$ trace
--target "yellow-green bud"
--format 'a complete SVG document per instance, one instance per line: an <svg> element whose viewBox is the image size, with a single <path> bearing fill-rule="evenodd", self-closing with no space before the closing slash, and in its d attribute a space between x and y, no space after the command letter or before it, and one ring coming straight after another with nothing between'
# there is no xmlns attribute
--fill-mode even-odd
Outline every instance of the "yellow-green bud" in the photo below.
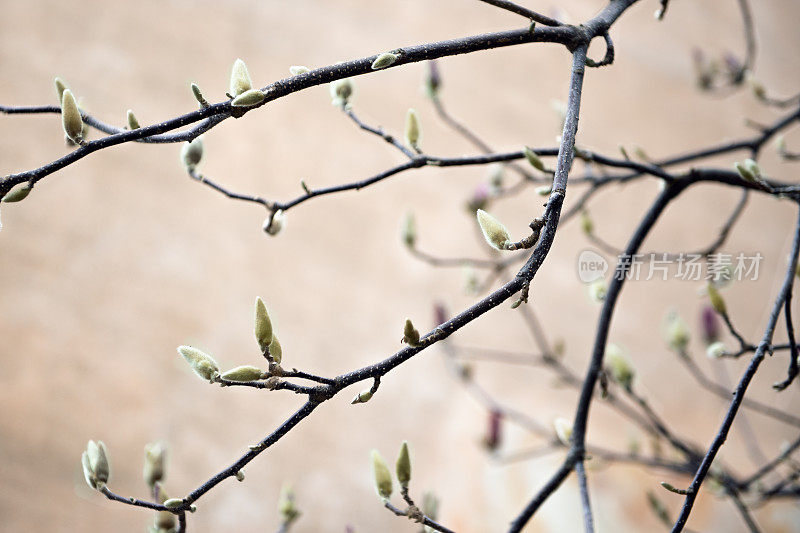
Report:
<svg viewBox="0 0 800 533"><path fill-rule="evenodd" d="M179 507L183 505L184 501L180 498L170 498L163 502L163 505L169 509L174 509Z"/></svg>
<svg viewBox="0 0 800 533"><path fill-rule="evenodd" d="M2 197L2 202L9 203L18 202L24 200L28 196L32 189L32 186L30 182L23 182L12 187L11 190Z"/></svg>
<svg viewBox="0 0 800 533"><path fill-rule="evenodd" d="M600 302L604 301L607 295L607 286L605 280L599 279L588 285L588 288L590 299L595 302Z"/></svg>
<svg viewBox="0 0 800 533"><path fill-rule="evenodd" d="M279 234L286 225L286 217L283 210L278 210L273 215L266 218L262 227L264 232L272 236Z"/></svg>
<svg viewBox="0 0 800 533"><path fill-rule="evenodd" d="M637 157L641 160L645 162L649 162L650 160L649 156L647 154L642 147L638 146L634 146L634 152Z"/></svg>
<svg viewBox="0 0 800 533"><path fill-rule="evenodd" d="M707 292L711 303L716 312L724 316L727 313L726 304L723 298L717 289L713 284L709 283L707 286Z"/></svg>
<svg viewBox="0 0 800 533"><path fill-rule="evenodd" d="M583 210L581 213L581 218L580 220L582 232L588 236L592 235L594 231L594 224L587 210Z"/></svg>
<svg viewBox="0 0 800 533"><path fill-rule="evenodd" d="M495 218L480 208L477 212L477 219L483 234L488 244L498 250L505 250L507 245L511 243L511 237L509 232L504 225Z"/></svg>
<svg viewBox="0 0 800 533"><path fill-rule="evenodd" d="M207 381L212 382L219 376L219 367L216 361L209 355L196 348L189 346L179 346L178 351L184 358L198 376Z"/></svg>
<svg viewBox="0 0 800 533"><path fill-rule="evenodd" d="M276 364L280 364L282 359L282 348L280 343L278 340L277 336L273 335L273 339L269 346L269 353L272 358Z"/></svg>
<svg viewBox="0 0 800 533"><path fill-rule="evenodd" d="M254 330L256 339L262 352L265 353L273 339L273 329L264 301L258 296L255 303L255 318L254 320L255 326Z"/></svg>
<svg viewBox="0 0 800 533"><path fill-rule="evenodd" d="M57 92L58 98L59 103L61 103L63 99L63 93L67 88L65 82L61 78L57 77L54 80L55 87Z"/></svg>
<svg viewBox="0 0 800 533"><path fill-rule="evenodd" d="M377 450L372 450L371 455L372 469L375 481L376 490L379 496L384 499L388 499L391 497L393 490L393 483L391 475L387 465Z"/></svg>
<svg viewBox="0 0 800 533"><path fill-rule="evenodd" d="M191 83L191 89L193 94L195 98L202 107L207 107L210 105L203 95L198 85L194 83Z"/></svg>
<svg viewBox="0 0 800 533"><path fill-rule="evenodd" d="M755 175L747 168L739 162L734 163L734 167L742 178L749 182L756 182L757 180Z"/></svg>
<svg viewBox="0 0 800 533"><path fill-rule="evenodd" d="M690 339L690 332L685 322L675 311L670 311L666 317L664 325L664 335L670 348L678 352L682 352L688 344Z"/></svg>
<svg viewBox="0 0 800 533"><path fill-rule="evenodd" d="M368 389L359 393L355 397L351 402L351 404L356 404L365 403L369 401L372 397L374 393Z"/></svg>
<svg viewBox="0 0 800 533"><path fill-rule="evenodd" d="M236 479L240 482L243 482L245 478L245 475L243 470L238 470L235 475Z"/></svg>
<svg viewBox="0 0 800 533"><path fill-rule="evenodd" d="M161 443L153 443L145 446L145 458L143 472L143 477L146 484L152 488L158 482L162 481L165 476L165 461L166 449Z"/></svg>
<svg viewBox="0 0 800 533"><path fill-rule="evenodd" d="M571 423L565 418L558 418L554 420L554 428L557 436L559 440L562 444L566 446L570 446L570 440L572 435L573 427Z"/></svg>
<svg viewBox="0 0 800 533"><path fill-rule="evenodd" d="M549 186L541 186L536 188L535 191L538 195L543 196L547 196L551 194L552 192L552 185L547 185Z"/></svg>
<svg viewBox="0 0 800 533"><path fill-rule="evenodd" d="M612 378L623 387L630 390L635 374L635 370L623 353L619 347L613 344L608 344L606 348L605 355L606 366Z"/></svg>
<svg viewBox="0 0 800 533"><path fill-rule="evenodd" d="M202 136L199 136L191 141L183 144L181 151L181 159L184 165L188 169L193 169L201 162L204 152Z"/></svg>
<svg viewBox="0 0 800 533"><path fill-rule="evenodd" d="M258 89L251 89L243 93L236 97L230 102L233 107L251 107L259 104L264 101L266 97L265 93Z"/></svg>
<svg viewBox="0 0 800 533"><path fill-rule="evenodd" d="M333 105L339 107L346 107L354 91L354 86L351 79L347 78L348 79L341 79L330 83L329 89Z"/></svg>
<svg viewBox="0 0 800 533"><path fill-rule="evenodd" d="M371 66L372 70L377 70L386 68L395 63L398 59L398 55L390 52L385 52L377 56L377 57L373 62Z"/></svg>
<svg viewBox="0 0 800 533"><path fill-rule="evenodd" d="M421 135L421 129L418 115L414 109L409 109L406 116L405 134L408 144L417 150Z"/></svg>
<svg viewBox="0 0 800 533"><path fill-rule="evenodd" d="M406 216L403 223L401 235L403 241L407 247L414 248L417 238L415 217L413 213L409 212Z"/></svg>
<svg viewBox="0 0 800 533"><path fill-rule="evenodd" d="M625 160L630 161L631 159L628 153L626 148L622 145L621 144L617 146L621 154Z"/></svg>
<svg viewBox="0 0 800 533"><path fill-rule="evenodd" d="M749 158L744 161L744 167L757 179L762 178L762 172L761 168L755 160Z"/></svg>
<svg viewBox="0 0 800 533"><path fill-rule="evenodd" d="M278 511L282 519L284 524L289 524L298 518L301 514L295 505L295 498L293 490L288 484L284 484L281 490L278 502Z"/></svg>
<svg viewBox="0 0 800 533"><path fill-rule="evenodd" d="M128 108L127 113L127 117L128 127L130 130L134 130L140 128L140 125L132 110Z"/></svg>
<svg viewBox="0 0 800 533"><path fill-rule="evenodd" d="M530 148L526 146L523 151L525 156L527 160L531 165L538 170L545 171L545 166L543 162L537 154Z"/></svg>
<svg viewBox="0 0 800 533"><path fill-rule="evenodd" d="M706 352L707 357L714 359L721 358L726 352L726 348L723 342L718 341L711 344L707 347Z"/></svg>
<svg viewBox="0 0 800 533"><path fill-rule="evenodd" d="M777 135L774 146L778 155L784 156L787 152L787 147L785 139L783 135Z"/></svg>
<svg viewBox="0 0 800 533"><path fill-rule="evenodd" d="M229 93L234 98L252 89L252 82L247 68L243 60L237 58L233 65L231 75Z"/></svg>
<svg viewBox="0 0 800 533"><path fill-rule="evenodd" d="M255 381L261 379L265 376L265 372L259 368L249 365L244 365L233 368L220 375L221 378L229 381L242 382L246 382Z"/></svg>
<svg viewBox="0 0 800 533"><path fill-rule="evenodd" d="M396 472L399 484L406 489L411 478L411 465L407 441L404 441L401 446L401 449L396 464Z"/></svg>
<svg viewBox="0 0 800 533"><path fill-rule="evenodd" d="M405 322L404 329L404 334L402 340L404 342L410 346L418 346L420 342L420 335L419 331L415 328L411 320L407 318Z"/></svg>
<svg viewBox="0 0 800 533"><path fill-rule="evenodd" d="M290 67L289 70L292 75L295 76L301 75L310 72L310 69L304 66L295 65Z"/></svg>
<svg viewBox="0 0 800 533"><path fill-rule="evenodd" d="M63 93L61 105L62 121L62 126L67 137L76 144L80 144L83 140L83 123L81 115L75 99L72 93L69 89L65 89Z"/></svg>

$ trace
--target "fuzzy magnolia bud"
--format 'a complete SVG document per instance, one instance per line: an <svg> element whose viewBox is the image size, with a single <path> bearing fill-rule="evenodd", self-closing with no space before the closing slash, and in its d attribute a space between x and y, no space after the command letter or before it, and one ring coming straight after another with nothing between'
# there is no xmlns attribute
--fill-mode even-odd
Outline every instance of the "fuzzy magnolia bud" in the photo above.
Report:
<svg viewBox="0 0 800 533"><path fill-rule="evenodd" d="M251 89L243 93L236 97L230 102L233 107L251 107L259 104L264 101L266 97L265 93L258 89Z"/></svg>
<svg viewBox="0 0 800 533"><path fill-rule="evenodd" d="M262 352L265 353L273 339L273 329L264 301L258 296L255 303L255 317L254 321L255 325L254 330L256 339Z"/></svg>
<svg viewBox="0 0 800 533"><path fill-rule="evenodd" d="M188 169L193 169L201 162L204 151L202 136L199 136L192 141L184 143L181 150L181 159L184 166Z"/></svg>
<svg viewBox="0 0 800 533"><path fill-rule="evenodd" d="M441 78L436 60L428 61L428 69L425 81L425 91L430 98L436 98L441 85Z"/></svg>
<svg viewBox="0 0 800 533"><path fill-rule="evenodd" d="M402 487L407 488L411 478L411 465L408 447L408 442L404 441L401 446L401 449L396 464L396 472L399 483Z"/></svg>
<svg viewBox="0 0 800 533"><path fill-rule="evenodd" d="M264 232L272 236L279 234L286 225L286 217L283 210L278 210L266 218L262 227Z"/></svg>
<svg viewBox="0 0 800 533"><path fill-rule="evenodd" d="M404 327L404 333L402 341L410 346L418 346L420 342L420 333L414 326L410 319L406 319Z"/></svg>
<svg viewBox="0 0 800 533"><path fill-rule="evenodd" d="M417 238L415 217L413 213L409 212L406 216L403 223L401 235L403 241L408 248L414 248Z"/></svg>
<svg viewBox="0 0 800 533"><path fill-rule="evenodd" d="M536 169L541 171L545 171L545 166L543 162L535 152L530 148L526 146L523 151L524 154L528 162Z"/></svg>
<svg viewBox="0 0 800 533"><path fill-rule="evenodd" d="M106 447L102 441L96 441L90 440L85 451L83 452L81 460L84 476L89 486L96 490L101 490L109 479L110 471Z"/></svg>
<svg viewBox="0 0 800 533"><path fill-rule="evenodd" d="M479 209L477 212L477 219L483 234L488 244L498 250L505 250L507 245L511 243L511 237L509 232L503 224L483 210Z"/></svg>
<svg viewBox="0 0 800 533"><path fill-rule="evenodd" d="M183 505L184 501L180 498L171 498L164 501L163 505L169 509L175 509Z"/></svg>
<svg viewBox="0 0 800 533"><path fill-rule="evenodd" d="M300 66L296 65L290 67L289 70L292 75L295 76L301 75L310 72L310 69L304 66Z"/></svg>
<svg viewBox="0 0 800 533"><path fill-rule="evenodd" d="M389 52L385 52L377 56L377 57L373 62L371 66L372 70L377 70L386 68L390 66L396 62L399 56L393 53Z"/></svg>
<svg viewBox="0 0 800 533"><path fill-rule="evenodd" d="M161 482L165 476L165 461L166 449L161 443L153 443L145 446L145 458L143 472L143 477L146 484L152 488L157 482Z"/></svg>
<svg viewBox="0 0 800 533"><path fill-rule="evenodd" d="M726 304L723 298L715 286L711 282L707 286L707 293L709 297L711 304L716 312L724 316L727 313Z"/></svg>
<svg viewBox="0 0 800 533"><path fill-rule="evenodd" d="M735 162L734 167L742 178L749 182L756 182L757 180L755 175L740 162Z"/></svg>
<svg viewBox="0 0 800 533"><path fill-rule="evenodd" d="M243 60L237 58L233 65L230 79L229 94L234 98L252 89L252 84L248 70Z"/></svg>
<svg viewBox="0 0 800 533"><path fill-rule="evenodd" d="M605 356L606 366L612 378L623 387L627 390L631 388L635 372L634 368L617 345L610 344L606 347Z"/></svg>
<svg viewBox="0 0 800 533"><path fill-rule="evenodd" d="M583 210L581 213L581 218L580 220L582 232L588 236L592 235L594 230L594 224L592 219L587 211Z"/></svg>
<svg viewBox="0 0 800 533"><path fill-rule="evenodd" d="M210 105L204 97L198 85L194 83L191 83L190 87L195 98L202 107L207 107Z"/></svg>
<svg viewBox="0 0 800 533"><path fill-rule="evenodd" d="M131 109L127 109L127 117L128 127L130 130L134 130L140 128L140 125L134 113Z"/></svg>
<svg viewBox="0 0 800 533"><path fill-rule="evenodd" d="M409 109L406 116L405 135L408 144L417 150L421 135L421 129L418 115L414 109Z"/></svg>
<svg viewBox="0 0 800 533"><path fill-rule="evenodd" d="M354 91L354 86L352 80L348 78L349 79L343 79L332 82L329 87L333 105L339 107L346 107Z"/></svg>
<svg viewBox="0 0 800 533"><path fill-rule="evenodd" d="M590 299L595 302L600 302L604 301L607 295L608 289L605 280L599 279L588 285L588 288Z"/></svg>
<svg viewBox="0 0 800 533"><path fill-rule="evenodd" d="M678 352L683 352L688 344L690 339L690 333L686 324L680 316L674 311L670 311L666 317L664 325L664 336L670 348Z"/></svg>
<svg viewBox="0 0 800 533"><path fill-rule="evenodd" d="M284 484L279 495L278 507L278 511L284 524L289 524L298 518L301 514L295 505L295 498L293 490L288 484Z"/></svg>
<svg viewBox="0 0 800 533"><path fill-rule="evenodd" d="M275 362L275 363L280 364L282 359L282 348L280 343L277 337L273 335L273 339L269 346L269 354Z"/></svg>
<svg viewBox="0 0 800 533"><path fill-rule="evenodd" d="M714 359L722 357L726 352L726 348L723 342L718 341L712 343L707 347L706 352L707 357Z"/></svg>
<svg viewBox="0 0 800 533"><path fill-rule="evenodd" d="M375 481L376 490L379 496L384 499L388 499L391 497L393 490L393 483L390 471L386 463L377 450L372 450L371 455L372 469Z"/></svg>
<svg viewBox="0 0 800 533"><path fill-rule="evenodd" d="M361 392L355 396L355 397L351 402L351 404L359 404L368 402L372 398L373 394L372 390L368 389Z"/></svg>
<svg viewBox="0 0 800 533"><path fill-rule="evenodd" d="M554 420L554 428L557 436L559 440L562 444L566 446L570 446L570 441L572 434L573 428L571 423L565 418L558 418Z"/></svg>
<svg viewBox="0 0 800 533"><path fill-rule="evenodd" d="M242 382L246 382L255 381L263 378L265 374L264 371L256 367L249 365L244 365L233 368L227 371L220 376L221 378L229 381Z"/></svg>
<svg viewBox="0 0 800 533"><path fill-rule="evenodd" d="M194 372L203 379L212 382L219 376L219 367L216 361L209 355L191 346L179 346L178 351L189 364Z"/></svg>
<svg viewBox="0 0 800 533"><path fill-rule="evenodd" d="M24 200L28 196L32 189L32 186L30 182L23 182L12 187L11 190L2 197L2 202L9 203L18 202Z"/></svg>
<svg viewBox="0 0 800 533"><path fill-rule="evenodd" d="M57 77L54 80L54 81L59 103L61 103L63 99L63 94L67 87L64 81L61 78Z"/></svg>
<svg viewBox="0 0 800 533"><path fill-rule="evenodd" d="M748 158L743 162L744 168L752 174L757 180L762 178L762 169L755 160Z"/></svg>
<svg viewBox="0 0 800 533"><path fill-rule="evenodd" d="M68 88L63 91L61 106L62 125L67 138L76 144L80 144L83 140L83 123L81 115L75 99L72 93Z"/></svg>

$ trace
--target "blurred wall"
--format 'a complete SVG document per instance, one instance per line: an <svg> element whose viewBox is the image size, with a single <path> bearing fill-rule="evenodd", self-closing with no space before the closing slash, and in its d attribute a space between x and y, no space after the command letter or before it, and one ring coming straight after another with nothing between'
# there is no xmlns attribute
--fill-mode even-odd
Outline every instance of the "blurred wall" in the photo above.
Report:
<svg viewBox="0 0 800 533"><path fill-rule="evenodd" d="M399 222L410 209L417 214L420 247L443 257L486 254L463 204L486 176L485 168L429 169L400 175L366 190L316 199L288 212L288 228L277 239L263 235L261 209L229 200L186 178L173 145L126 145L97 153L43 180L23 204L3 205L0 250L0 531L140 531L150 523L150 513L106 501L85 487L78 460L88 438L105 440L113 460L112 488L124 495L147 496L140 476L143 444L161 439L171 446L168 492L182 496L233 461L295 410L302 399L291 394L212 387L194 377L174 351L180 343L202 347L226 366L260 363L252 334L252 303L257 294L267 300L283 345L285 364L331 376L382 359L396 350L405 316L426 329L436 300L455 312L479 298L465 293L460 269L434 269L410 257L398 239ZM471 0L230 1L57 2L33 1L0 3L0 103L14 105L54 104L53 76L64 78L90 113L121 126L129 107L145 125L195 109L188 84L196 81L211 101L223 100L233 59L243 57L257 86L288 75L289 65L321 66L405 45L518 27L519 18ZM284 481L293 484L303 516L294 531L411 531L415 527L383 510L372 489L367 452L374 447L393 459L403 438L412 442L413 493L431 490L442 496L441 522L463 532L500 531L557 466L560 454L508 465L489 458L481 445L486 413L447 372L440 349L434 347L390 374L368 406L349 405L359 386L336 397L247 468L245 482L227 481L200 500L189 524L192 532L276 530L276 497ZM641 145L653 158L752 134L742 119L770 122L777 117L745 92L720 98L695 91L690 52L697 45L713 53L743 50L740 18L733 1L673 2L664 22L653 21L654 0L635 5L614 28L617 62L586 75L578 144L614 154L618 144ZM400 161L387 145L360 132L330 104L325 86L278 101L239 120L228 120L205 136L204 173L235 190L283 200L299 195L301 178L314 188L367 177ZM441 60L446 106L500 150L554 145L560 122L548 102L565 98L569 56L557 45L530 45ZM636 361L640 386L678 432L706 447L716 430L727 405L697 388L661 341L660 325L666 309L677 308L694 327L700 305L697 282L632 282L622 297L610 336ZM566 340L565 364L583 374L599 310L575 275L576 254L589 245L575 223L565 225L532 288L532 303L551 337ZM785 263L794 211L789 204L754 197L725 250L764 253L761 279L727 289L728 304L742 332L758 339ZM474 150L439 121L419 88L425 66L412 65L358 79L355 109L366 121L400 133L408 106L421 113L426 151L438 155L472 154ZM602 531L633 531L660 527L646 507L645 492L670 477L660 472L617 466L591 472L592 497ZM778 94L794 94L800 81L796 1L753 2L759 41L757 76ZM647 248L686 251L710 243L739 194L714 185L694 188L672 208L647 243ZM475 378L502 400L547 423L574 410L575 396L543 369L477 364ZM58 116L0 116L0 174L35 168L66 153ZM603 192L589 206L599 234L621 247L658 186L647 180ZM454 336L459 344L534 350L519 315L504 305ZM530 531L579 531L577 488L572 479L545 505ZM785 355L768 359L751 387L753 396L790 411L798 408L797 386L778 395L769 386L784 374ZM731 505L703 492L693 517L694 530L739 531L741 527ZM594 408L589 440L623 448L637 432L600 405ZM518 235L538 211L541 198L530 192L493 205L493 211ZM768 457L793 435L792 429L751 414L747 419ZM773 505L756 514L766 531L791 531L800 517L792 505ZM738 421L722 457L744 474L752 469ZM557 4L574 23L592 16L605 2L577 0L567 3L527 3L544 11ZM537 441L509 426L501 450L512 453ZM770 174L792 181L794 168L768 153L763 164ZM697 334L691 347L700 364L713 373ZM738 377L745 361L721 363L732 380ZM680 499L660 492L674 514ZM727 169L741 154L716 160Z"/></svg>

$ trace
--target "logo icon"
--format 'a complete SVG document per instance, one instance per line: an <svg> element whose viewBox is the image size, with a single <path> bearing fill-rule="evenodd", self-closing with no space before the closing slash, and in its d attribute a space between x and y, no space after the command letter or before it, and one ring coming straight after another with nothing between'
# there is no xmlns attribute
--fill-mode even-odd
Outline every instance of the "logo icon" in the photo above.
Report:
<svg viewBox="0 0 800 533"><path fill-rule="evenodd" d="M577 266L578 276L583 283L591 283L599 279L604 278L609 266L607 260L600 254L592 250L584 250L579 254Z"/></svg>

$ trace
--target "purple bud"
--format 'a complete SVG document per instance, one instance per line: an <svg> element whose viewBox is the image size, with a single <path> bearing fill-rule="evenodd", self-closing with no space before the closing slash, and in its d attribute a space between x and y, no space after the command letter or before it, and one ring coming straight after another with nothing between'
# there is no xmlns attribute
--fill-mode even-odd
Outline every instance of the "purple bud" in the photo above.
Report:
<svg viewBox="0 0 800 533"><path fill-rule="evenodd" d="M702 308L700 317L701 329L704 341L708 344L715 342L719 339L720 331L720 325L718 315L712 306L707 305Z"/></svg>
<svg viewBox="0 0 800 533"><path fill-rule="evenodd" d="M489 200L490 192L487 184L481 183L474 190L471 198L467 203L467 207L470 212L473 213L480 209L484 209L487 205Z"/></svg>
<svg viewBox="0 0 800 533"><path fill-rule="evenodd" d="M432 60L428 62L428 77L427 82L430 89L434 92L438 91L441 85L441 78L436 60Z"/></svg>
<svg viewBox="0 0 800 533"><path fill-rule="evenodd" d="M446 309L443 303L439 302L434 302L434 315L435 327L444 323L448 320L448 314Z"/></svg>
<svg viewBox="0 0 800 533"><path fill-rule="evenodd" d="M489 411L487 433L484 439L485 446L491 451L497 450L501 442L502 426L502 422L503 416L501 412L496 410Z"/></svg>

